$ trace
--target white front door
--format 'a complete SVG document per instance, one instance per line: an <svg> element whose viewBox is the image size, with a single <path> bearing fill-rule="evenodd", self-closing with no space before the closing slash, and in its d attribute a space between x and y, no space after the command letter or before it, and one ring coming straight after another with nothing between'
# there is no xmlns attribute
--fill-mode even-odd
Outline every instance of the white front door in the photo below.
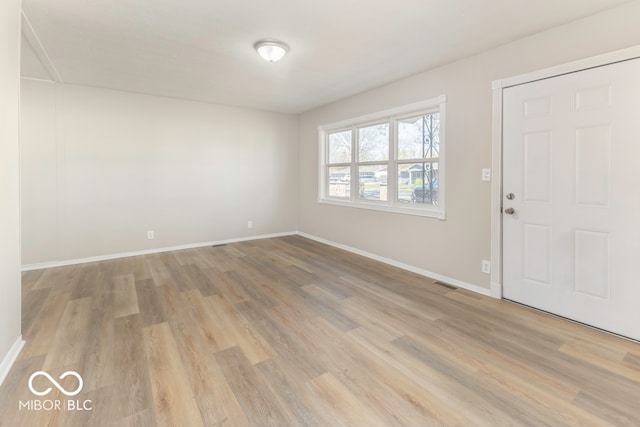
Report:
<svg viewBox="0 0 640 427"><path fill-rule="evenodd" d="M503 296L509 299L629 337L640 340L640 58L507 88L503 93Z"/></svg>

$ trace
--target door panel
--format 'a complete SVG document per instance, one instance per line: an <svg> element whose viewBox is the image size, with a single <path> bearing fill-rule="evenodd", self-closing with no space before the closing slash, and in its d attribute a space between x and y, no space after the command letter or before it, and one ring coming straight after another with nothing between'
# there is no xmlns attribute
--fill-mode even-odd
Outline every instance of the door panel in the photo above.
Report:
<svg viewBox="0 0 640 427"><path fill-rule="evenodd" d="M611 155L610 151L609 126L595 126L586 128L576 129L575 136L575 163L576 167L575 186L575 194L576 204L587 207L609 207L609 189L611 184L610 165Z"/></svg>
<svg viewBox="0 0 640 427"><path fill-rule="evenodd" d="M550 269L551 265L550 248L551 228L548 226L544 226L529 224L524 224L523 247L523 278L526 280L548 286L550 283Z"/></svg>
<svg viewBox="0 0 640 427"><path fill-rule="evenodd" d="M609 298L610 280L610 261L611 257L610 248L610 233L596 232L584 230L576 230L574 234L575 238L574 242L575 252L575 292L600 298L605 300Z"/></svg>
<svg viewBox="0 0 640 427"><path fill-rule="evenodd" d="M504 297L636 339L640 339L640 178L640 60L636 59L508 88L503 91L503 195L513 193L514 199L503 198L503 281ZM513 208L513 214L506 214L506 208Z"/></svg>
<svg viewBox="0 0 640 427"><path fill-rule="evenodd" d="M551 203L551 132L532 132L524 135L523 159L524 187L524 200L528 202L538 202Z"/></svg>

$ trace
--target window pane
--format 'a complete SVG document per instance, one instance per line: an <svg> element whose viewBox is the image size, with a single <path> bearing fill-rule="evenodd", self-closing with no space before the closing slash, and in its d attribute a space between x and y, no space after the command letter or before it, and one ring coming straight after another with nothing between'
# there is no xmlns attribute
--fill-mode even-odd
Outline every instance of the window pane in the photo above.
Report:
<svg viewBox="0 0 640 427"><path fill-rule="evenodd" d="M331 197L339 197L350 198L350 167L329 167L329 190L328 195Z"/></svg>
<svg viewBox="0 0 640 427"><path fill-rule="evenodd" d="M329 163L347 163L351 162L352 136L351 129L346 131L338 132L329 134Z"/></svg>
<svg viewBox="0 0 640 427"><path fill-rule="evenodd" d="M366 127L358 128L358 148L359 162L380 161L388 160L389 152L389 126L388 122L383 124L375 125Z"/></svg>
<svg viewBox="0 0 640 427"><path fill-rule="evenodd" d="M438 162L432 163L398 164L398 173L397 192L398 202L412 203L424 205L438 205L438 189L439 185L438 168Z"/></svg>
<svg viewBox="0 0 640 427"><path fill-rule="evenodd" d="M439 131L440 117L439 113L434 113L397 121L398 122L398 160L408 159L437 158L439 154Z"/></svg>
<svg viewBox="0 0 640 427"><path fill-rule="evenodd" d="M368 165L359 167L359 199L370 200L387 201L387 165Z"/></svg>

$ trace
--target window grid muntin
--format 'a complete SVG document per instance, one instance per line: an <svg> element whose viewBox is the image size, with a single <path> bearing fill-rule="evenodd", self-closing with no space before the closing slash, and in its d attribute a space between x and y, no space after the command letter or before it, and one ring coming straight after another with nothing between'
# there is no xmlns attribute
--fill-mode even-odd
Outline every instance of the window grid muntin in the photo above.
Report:
<svg viewBox="0 0 640 427"><path fill-rule="evenodd" d="M319 203L324 201L328 203L361 208L434 217L441 219L445 218L444 201L445 197L444 184L445 118L446 96L442 95L438 98L414 104L423 106L409 111L407 106L392 110L386 114L380 113L376 119L372 113L367 120L352 119L343 121L341 127L337 124L324 126L319 128L324 136L321 140L326 147L329 134L351 129L352 133L352 143L351 184L350 199L344 198L335 198L328 196L326 182L320 189ZM425 206L408 205L398 201L397 188L398 180L397 165L421 163L428 164L431 169L434 163L438 163L438 175L439 187L437 196L439 201L438 206L429 205ZM432 157L397 160L397 154L399 146L398 137L398 122L408 118L419 118L432 114L439 114L438 133L438 157ZM377 124L388 124L389 156L388 161L373 161L359 162L358 138L357 129ZM387 201L381 201L359 198L359 166L370 165L378 165L387 163ZM328 158L328 152L325 158L321 162ZM392 111L400 113L391 114ZM346 163L340 165L346 167Z"/></svg>

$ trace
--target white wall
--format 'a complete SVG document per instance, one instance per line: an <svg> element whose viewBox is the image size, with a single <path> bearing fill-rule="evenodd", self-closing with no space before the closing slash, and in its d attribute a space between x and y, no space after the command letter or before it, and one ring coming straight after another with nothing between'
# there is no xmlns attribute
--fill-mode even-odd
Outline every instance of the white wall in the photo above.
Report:
<svg viewBox="0 0 640 427"><path fill-rule="evenodd" d="M21 326L20 257L19 180L19 85L20 60L19 54L20 26L20 0L8 0L0 2L0 382L5 370L11 362L9 352L20 336Z"/></svg>
<svg viewBox="0 0 640 427"><path fill-rule="evenodd" d="M22 114L23 118L22 153L23 264L32 264L75 259L297 230L298 181L297 122L296 116L93 88L22 79ZM155 240L147 240L147 230L155 230ZM249 220L253 220L253 229L246 228Z"/></svg>
<svg viewBox="0 0 640 427"><path fill-rule="evenodd" d="M300 116L300 193L299 230L326 239L394 260L456 280L489 289L489 276L480 273L481 259L490 259L490 183L481 182L481 168L491 167L492 81L630 46L640 44L640 2L636 1L615 9L574 22L483 53L308 112ZM317 204L318 152L318 126L442 95L447 94L446 167L447 201L445 221L429 218Z"/></svg>

